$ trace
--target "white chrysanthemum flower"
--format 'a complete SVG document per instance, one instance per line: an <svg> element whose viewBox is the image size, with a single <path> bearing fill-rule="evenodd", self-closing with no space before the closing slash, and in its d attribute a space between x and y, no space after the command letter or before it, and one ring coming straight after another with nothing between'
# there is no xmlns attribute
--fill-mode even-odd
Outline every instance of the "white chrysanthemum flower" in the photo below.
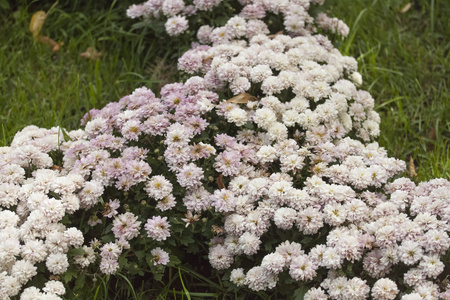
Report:
<svg viewBox="0 0 450 300"><path fill-rule="evenodd" d="M167 196L172 192L173 186L170 181L165 178L165 177L161 175L156 175L158 176L153 176L147 183L145 187L145 190L149 196L156 199L156 200L160 200Z"/></svg>
<svg viewBox="0 0 450 300"><path fill-rule="evenodd" d="M334 226L338 226L342 224L346 219L347 211L346 206L342 205L338 203L330 203L332 204L328 204L323 208L324 216L324 221L330 225Z"/></svg>
<svg viewBox="0 0 450 300"><path fill-rule="evenodd" d="M32 300L37 299L41 300L43 296L43 295L38 288L34 287L29 287L25 289L24 289L20 297L20 300Z"/></svg>
<svg viewBox="0 0 450 300"><path fill-rule="evenodd" d="M291 208L287 208L283 207L276 210L274 216L274 221L276 226L282 229L287 230L291 229L295 222L297 218L297 211Z"/></svg>
<svg viewBox="0 0 450 300"><path fill-rule="evenodd" d="M228 20L225 26L226 28L230 30L230 34L235 38L238 38L246 34L246 21L245 19L238 16L234 16Z"/></svg>
<svg viewBox="0 0 450 300"><path fill-rule="evenodd" d="M269 95L280 93L282 91L283 87L282 81L277 77L275 76L270 76L263 80L261 87L261 91L262 90L264 94Z"/></svg>
<svg viewBox="0 0 450 300"><path fill-rule="evenodd" d="M47 248L42 240L41 240L35 239L37 240L27 240L23 246L22 245L21 254L22 258L29 261L33 263L36 263L44 261L47 256Z"/></svg>
<svg viewBox="0 0 450 300"><path fill-rule="evenodd" d="M409 240L404 240L399 248L400 260L406 264L409 265L415 264L417 262L422 258L423 254L423 249L420 245L419 243Z"/></svg>
<svg viewBox="0 0 450 300"><path fill-rule="evenodd" d="M289 268L289 273L294 280L301 281L305 281L310 280L315 277L316 273L317 266L312 263L312 262L307 255L300 255L295 257L294 257L291 262Z"/></svg>
<svg viewBox="0 0 450 300"><path fill-rule="evenodd" d="M344 296L344 299L348 299L363 300L368 298L370 290L370 288L366 283L366 281L361 279L357 277L355 277L348 281L346 286L343 292Z"/></svg>
<svg viewBox="0 0 450 300"><path fill-rule="evenodd" d="M67 272L66 271L69 266L67 255L63 253L52 253L47 257L46 262L47 269L52 273L56 275L63 274L61 273Z"/></svg>
<svg viewBox="0 0 450 300"><path fill-rule="evenodd" d="M399 291L395 282L387 278L382 278L377 281L372 288L372 296L374 299L381 300L390 300L395 299Z"/></svg>
<svg viewBox="0 0 450 300"><path fill-rule="evenodd" d="M238 126L242 126L247 123L248 119L248 115L246 111L238 107L236 107L234 108L228 112L227 116L227 120L234 123Z"/></svg>
<svg viewBox="0 0 450 300"><path fill-rule="evenodd" d="M188 21L185 16L172 16L167 20L165 24L165 28L167 32L170 36L177 36L184 32L188 29Z"/></svg>
<svg viewBox="0 0 450 300"><path fill-rule="evenodd" d="M1 287L2 287L0 291L4 295L5 299L9 299L9 297L12 297L17 295L22 287L22 286L18 279L12 276L5 276L2 278Z"/></svg>
<svg viewBox="0 0 450 300"><path fill-rule="evenodd" d="M277 119L275 114L272 109L266 108L262 108L257 110L256 110L254 115L253 117L253 121L260 127L267 130Z"/></svg>
<svg viewBox="0 0 450 300"><path fill-rule="evenodd" d="M10 274L14 277L22 284L24 284L28 282L31 278L37 274L37 267L34 266L32 262L25 260L18 260L20 261L16 261L14 265L12 266Z"/></svg>
<svg viewBox="0 0 450 300"><path fill-rule="evenodd" d="M299 115L298 111L294 110L295 109L291 109L285 111L282 116L283 122L285 126L291 127L295 126L295 124L299 122L300 115Z"/></svg>
<svg viewBox="0 0 450 300"><path fill-rule="evenodd" d="M268 271L275 274L280 273L284 268L286 264L285 258L280 253L274 252L276 253L272 253L265 256L262 261L261 266L262 267Z"/></svg>
<svg viewBox="0 0 450 300"><path fill-rule="evenodd" d="M243 286L245 282L245 275L242 268L239 268L232 270L230 276L230 281L239 287L239 286Z"/></svg>
<svg viewBox="0 0 450 300"><path fill-rule="evenodd" d="M318 288L312 288L305 294L303 299L306 300L325 300L329 299L325 292L320 287Z"/></svg>
<svg viewBox="0 0 450 300"><path fill-rule="evenodd" d="M265 164L263 163L272 162L276 159L277 159L277 152L275 148L271 146L262 146L258 151L256 154L256 155L259 159L260 163Z"/></svg>
<svg viewBox="0 0 450 300"><path fill-rule="evenodd" d="M209 249L209 253L208 255L209 261L212 267L216 269L221 270L229 268L233 262L234 261L233 256L227 248L223 245L218 244L214 246Z"/></svg>
<svg viewBox="0 0 450 300"><path fill-rule="evenodd" d="M288 136L288 130L286 126L282 123L278 122L274 122L269 126L268 131L268 133L270 137L272 140L281 141L286 140Z"/></svg>
<svg viewBox="0 0 450 300"><path fill-rule="evenodd" d="M54 280L49 280L51 281L46 282L43 291L49 294L64 295L66 291L64 286L62 282Z"/></svg>
<svg viewBox="0 0 450 300"><path fill-rule="evenodd" d="M240 236L238 240L239 246L243 253L247 255L252 255L256 253L259 250L261 242L260 238L256 235L249 232L245 232Z"/></svg>
<svg viewBox="0 0 450 300"><path fill-rule="evenodd" d="M74 256L74 262L84 268L95 262L96 259L95 252L92 248L93 247L83 246L82 248L84 252L84 254L82 255L78 255Z"/></svg>
<svg viewBox="0 0 450 300"><path fill-rule="evenodd" d="M251 81L255 83L257 83L261 82L273 74L271 68L267 65L256 65L256 66L252 68L250 75Z"/></svg>
<svg viewBox="0 0 450 300"><path fill-rule="evenodd" d="M276 286L277 281L276 278L277 278L275 274L272 274L262 267L258 266L254 267L247 272L245 279L245 284L251 289L255 291L270 289Z"/></svg>
<svg viewBox="0 0 450 300"><path fill-rule="evenodd" d="M440 260L440 256L437 254L432 254L434 255L429 255L423 256L422 260L419 265L419 267L427 277L435 278L444 271L445 266L443 262Z"/></svg>
<svg viewBox="0 0 450 300"><path fill-rule="evenodd" d="M233 94L236 95L243 93L247 91L251 88L251 84L249 80L245 77L241 76L236 78L230 83L230 88Z"/></svg>
<svg viewBox="0 0 450 300"><path fill-rule="evenodd" d="M75 247L81 247L84 241L84 236L82 232L78 229L74 227L70 227L72 228L68 228L64 233L64 236L67 242L71 245Z"/></svg>

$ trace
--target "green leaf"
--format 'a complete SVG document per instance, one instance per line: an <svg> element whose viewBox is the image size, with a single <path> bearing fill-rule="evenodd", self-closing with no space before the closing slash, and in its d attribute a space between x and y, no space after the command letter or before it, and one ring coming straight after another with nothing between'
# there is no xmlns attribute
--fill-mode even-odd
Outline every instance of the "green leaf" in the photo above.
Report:
<svg viewBox="0 0 450 300"><path fill-rule="evenodd" d="M77 278L78 274L76 271L70 268L64 273L64 282L67 283L71 281L73 277L74 278Z"/></svg>
<svg viewBox="0 0 450 300"><path fill-rule="evenodd" d="M142 261L144 259L146 252L145 250L141 250L139 251L135 251L135 254L138 259L138 261Z"/></svg>
<svg viewBox="0 0 450 300"><path fill-rule="evenodd" d="M153 267L154 265L153 259L153 255L151 255L150 253L145 256L145 260L150 267Z"/></svg>
<svg viewBox="0 0 450 300"><path fill-rule="evenodd" d="M352 276L354 276L353 268L353 264L348 264L346 269L347 273L347 275Z"/></svg>
<svg viewBox="0 0 450 300"><path fill-rule="evenodd" d="M9 10L10 8L9 2L6 0L0 0L0 8L4 10Z"/></svg>
<svg viewBox="0 0 450 300"><path fill-rule="evenodd" d="M191 234L187 235L187 234L183 236L180 239L180 243L183 245L187 246L192 243L194 243L194 239L193 239Z"/></svg>
<svg viewBox="0 0 450 300"><path fill-rule="evenodd" d="M309 245L313 240L313 238L309 236L304 237L301 241L301 244Z"/></svg>
<svg viewBox="0 0 450 300"><path fill-rule="evenodd" d="M81 248L73 248L68 251L69 256L74 256L78 255L80 256L85 254L86 252Z"/></svg>
<svg viewBox="0 0 450 300"><path fill-rule="evenodd" d="M74 290L79 290L84 288L85 284L85 275L86 274L82 273L77 277L75 284Z"/></svg>
<svg viewBox="0 0 450 300"><path fill-rule="evenodd" d="M295 290L294 293L294 299L297 300L303 300L304 298L304 296L309 289L307 286L301 286L301 287Z"/></svg>
<svg viewBox="0 0 450 300"><path fill-rule="evenodd" d="M178 258L177 256L170 255L170 260L168 264L166 265L169 266L176 267L181 264L181 262Z"/></svg>
<svg viewBox="0 0 450 300"><path fill-rule="evenodd" d="M269 241L265 243L264 246L265 250L269 252L273 250L273 241Z"/></svg>
<svg viewBox="0 0 450 300"><path fill-rule="evenodd" d="M153 273L154 279L157 281L161 281L164 275L164 273Z"/></svg>
<svg viewBox="0 0 450 300"><path fill-rule="evenodd" d="M119 259L119 267L122 268L127 268L128 270L129 266L128 259L125 257L121 256Z"/></svg>
<svg viewBox="0 0 450 300"><path fill-rule="evenodd" d="M109 231L110 233L113 227L113 224L108 225L105 229L105 234L109 233Z"/></svg>

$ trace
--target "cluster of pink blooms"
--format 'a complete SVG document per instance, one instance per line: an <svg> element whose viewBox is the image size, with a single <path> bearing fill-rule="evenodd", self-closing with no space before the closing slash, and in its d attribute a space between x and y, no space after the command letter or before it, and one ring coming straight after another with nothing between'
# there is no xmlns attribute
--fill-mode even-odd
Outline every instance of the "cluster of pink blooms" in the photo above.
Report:
<svg viewBox="0 0 450 300"><path fill-rule="evenodd" d="M269 34L268 25L264 22L267 15L281 15L284 29L291 35L309 35L317 30L316 26L328 31L344 36L348 35L349 29L343 21L329 17L322 12L315 18L309 14L310 7L314 5L322 5L325 0L242 0L222 5L226 1L216 0L194 0L191 5L182 0L149 0L143 3L131 5L127 11L127 16L133 19L142 18L149 22L163 20L166 32L171 36L177 36L188 31L190 17L198 22L198 16L214 10L230 10L229 7L233 7L232 12L240 10L238 14L228 20L224 26L214 28L208 25L201 26L197 32L197 37L201 43L227 43L236 38L249 38L260 33Z"/></svg>
<svg viewBox="0 0 450 300"><path fill-rule="evenodd" d="M319 271L329 274L306 293L305 299L396 299L450 299L450 291L434 282L446 266L443 258L449 250L450 182L439 179L417 185L407 178L394 179L406 169L403 161L388 157L386 151L373 141L379 134L379 115L373 110L374 101L368 92L357 89L362 80L355 59L343 56L325 36L313 33L312 19L307 12L311 1L266 0L241 3L243 10L220 28L202 27L197 34L201 44L196 44L179 59L178 69L194 75L184 83L174 83L163 86L159 97L144 87L100 110L91 110L82 121L84 129L66 132L59 128L45 129L30 126L16 134L10 147L0 147L0 296L4 300L21 293L21 299L59 299L66 291L61 281L49 280L42 290L33 287L23 288L38 272L37 263L44 263L48 272L56 276L64 274L72 263L83 269L97 263L102 274L115 274L119 268L119 259L125 250L133 250L133 242L138 238L146 238L154 246L151 252L153 265L168 265L170 257L163 245L172 238L170 219L185 221L188 226L197 220L193 217L213 212L223 218L223 234L212 239L208 257L213 268L229 271L231 283L258 291L276 288L280 272L288 273L294 281L312 283ZM130 7L127 13L131 17L150 16L155 19L162 15L169 19L166 28L172 36L187 29L187 17L199 10L213 10L221 1L195 1L189 6L181 0L152 1ZM114 239L103 244L95 239L86 244L83 233L77 228L64 226L61 220L83 209L93 217L83 221L92 226L110 226ZM262 241L268 234L279 231L291 232L293 236L325 236L324 243L306 247L298 241L288 239L274 246L274 251L266 251ZM148 214L139 215L130 211L130 205L143 205L133 199L107 199L110 188L124 194L139 188L147 196ZM267 12L281 14L288 34L269 36L269 30L262 20ZM341 22L320 13L315 23L344 35L349 29ZM349 279L342 275L342 267L358 263L362 265L364 273ZM251 268L238 264L244 257L264 257ZM58 152L63 155L63 166L55 166L51 154ZM217 187L214 175L222 175L226 185ZM402 269L400 286L390 275ZM82 255L69 256L70 249L84 250ZM413 290L408 295L400 291L405 285ZM241 97L229 100L218 94Z"/></svg>

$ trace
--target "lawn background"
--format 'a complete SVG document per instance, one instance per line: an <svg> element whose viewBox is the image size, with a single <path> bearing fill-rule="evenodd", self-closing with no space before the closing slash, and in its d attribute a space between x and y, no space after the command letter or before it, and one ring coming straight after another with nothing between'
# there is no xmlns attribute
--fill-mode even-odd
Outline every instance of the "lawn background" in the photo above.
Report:
<svg viewBox="0 0 450 300"><path fill-rule="evenodd" d="M47 18L42 33L65 43L60 52L54 54L44 45L34 43L28 27L33 13L39 10L47 10L53 3L48 1L0 1L0 146L8 145L16 132L30 124L48 128L58 125L70 130L79 128L79 120L90 108L100 108L106 104L132 92L136 88L144 85L156 91L163 85L180 79L175 66L176 60L188 47L188 41L181 39L170 39L162 35L151 33L150 28L135 28L136 21L125 18L125 10L131 1L61 1ZM388 150L389 155L404 160L409 164L412 156L417 174L414 178L416 182L437 177L450 178L450 158L448 149L450 137L450 63L449 59L450 37L450 1L439 0L393 1L327 0L325 8L332 15L344 20L351 29L349 37L337 44L342 53L357 58L364 82L361 88L370 92L375 99L376 107L382 119L379 143ZM88 47L94 47L103 53L99 60L93 61L79 56ZM409 2L410 9L404 9Z"/></svg>

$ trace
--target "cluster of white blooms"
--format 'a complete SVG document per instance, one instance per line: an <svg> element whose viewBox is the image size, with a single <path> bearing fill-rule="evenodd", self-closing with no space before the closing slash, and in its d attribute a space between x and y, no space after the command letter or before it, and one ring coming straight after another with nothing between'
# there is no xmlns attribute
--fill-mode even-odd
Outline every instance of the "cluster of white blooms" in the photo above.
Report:
<svg viewBox="0 0 450 300"><path fill-rule="evenodd" d="M190 18L194 20L190 24L199 23L199 17L206 16L205 21L210 20L212 11L220 11L224 14L237 14L226 21L225 25L214 28L208 25L201 26L197 32L197 37L201 43L228 44L232 39L241 38L250 38L260 33L268 34L267 15L279 15L284 29L291 35L309 35L317 30L316 26L328 31L344 36L348 35L349 29L343 21L328 17L325 13L321 13L315 18L310 15L309 11L313 5L323 5L323 0L242 0L231 2L217 0L194 0L191 4L181 0L149 0L143 3L131 5L127 10L127 16L133 19L142 18L150 22L154 22L161 19L164 24L167 33L171 36L177 36L188 31Z"/></svg>
<svg viewBox="0 0 450 300"><path fill-rule="evenodd" d="M72 248L80 248L84 242L83 232L74 227L67 228L60 222L66 214L71 214L78 210L83 203L96 201L95 196L100 197L102 190L96 195L95 187L91 187L92 193L88 192L88 186L81 175L62 171L54 165L49 153L58 149L64 137L61 128L41 129L34 126L30 126L16 134L10 147L0 147L0 208L0 241L0 299L7 299L17 295L21 290L37 273L37 263L44 263L48 271L55 276L65 273L69 265L67 253ZM35 288L27 288L22 295L22 299L62 299L58 296L65 294L65 290L61 282L49 280L42 291ZM69 133L75 139L84 134L83 130Z"/></svg>
<svg viewBox="0 0 450 300"><path fill-rule="evenodd" d="M241 1L242 11L228 20L224 27L203 27L197 32L200 42L179 59L178 69L194 75L184 83L166 84L158 96L144 87L100 110L91 110L82 121L84 129L66 132L59 128L45 129L30 126L16 134L10 147L0 149L0 299L7 299L22 293L21 299L59 299L65 292L62 282L49 280L42 290L33 287L23 288L38 272L37 264L44 263L47 273L61 277L73 264L81 269L94 266L103 274L116 274L120 257L133 250L134 243L143 238L152 246L150 264L161 267L170 263L169 246L176 223L194 224L202 216L222 217L223 223L215 224L222 234L212 239L208 257L213 268L229 272L231 283L258 291L275 288L282 272L293 280L311 286L304 299L393 299L400 295L405 299L434 299L449 297L434 281L449 264L443 259L449 252L450 182L439 179L417 185L407 178L395 178L405 170L405 162L391 157L373 139L379 135L379 116L374 110L374 101L368 92L358 89L361 79L355 59L342 55L324 35L314 34L313 20L307 12L312 1L271 0L267 1ZM171 35L178 35L187 29L187 18L198 10L210 11L222 1L196 0L189 6L181 0L151 0L142 5L134 5L127 11L130 17L165 15L167 19L166 28ZM291 35L271 35L263 20L266 12L283 15L284 26ZM315 22L344 36L349 29L343 23L320 14ZM93 239L87 246L81 228L91 235L95 232L111 233L106 242ZM80 210L91 218L71 221L80 228L63 225ZM348 278L342 274L357 264L362 271ZM54 166L55 156L62 156L62 166ZM392 280L393 273L402 280L401 284ZM95 230L99 224L109 231ZM127 195L140 195L139 201ZM72 248L78 255L69 255Z"/></svg>
<svg viewBox="0 0 450 300"><path fill-rule="evenodd" d="M251 39L248 44L244 41L218 46L198 46L185 53L179 60L179 68L189 73L204 73L204 85L210 89L223 91L229 89L235 96L246 92L257 93L259 99L253 99L244 106L226 101L220 103L218 113L237 126L242 126L249 122L254 122L260 128L267 131L271 140L285 140L290 129L302 128L306 143L311 144L323 143L333 138L341 138L349 134L353 128L365 142L379 135L379 115L373 110L374 101L370 94L357 88L353 82L344 78L356 73L357 65L356 60L350 57L342 56L326 37L319 35L292 38L285 35L279 35L273 38L260 34ZM256 85L260 85L260 91L255 90Z"/></svg>

